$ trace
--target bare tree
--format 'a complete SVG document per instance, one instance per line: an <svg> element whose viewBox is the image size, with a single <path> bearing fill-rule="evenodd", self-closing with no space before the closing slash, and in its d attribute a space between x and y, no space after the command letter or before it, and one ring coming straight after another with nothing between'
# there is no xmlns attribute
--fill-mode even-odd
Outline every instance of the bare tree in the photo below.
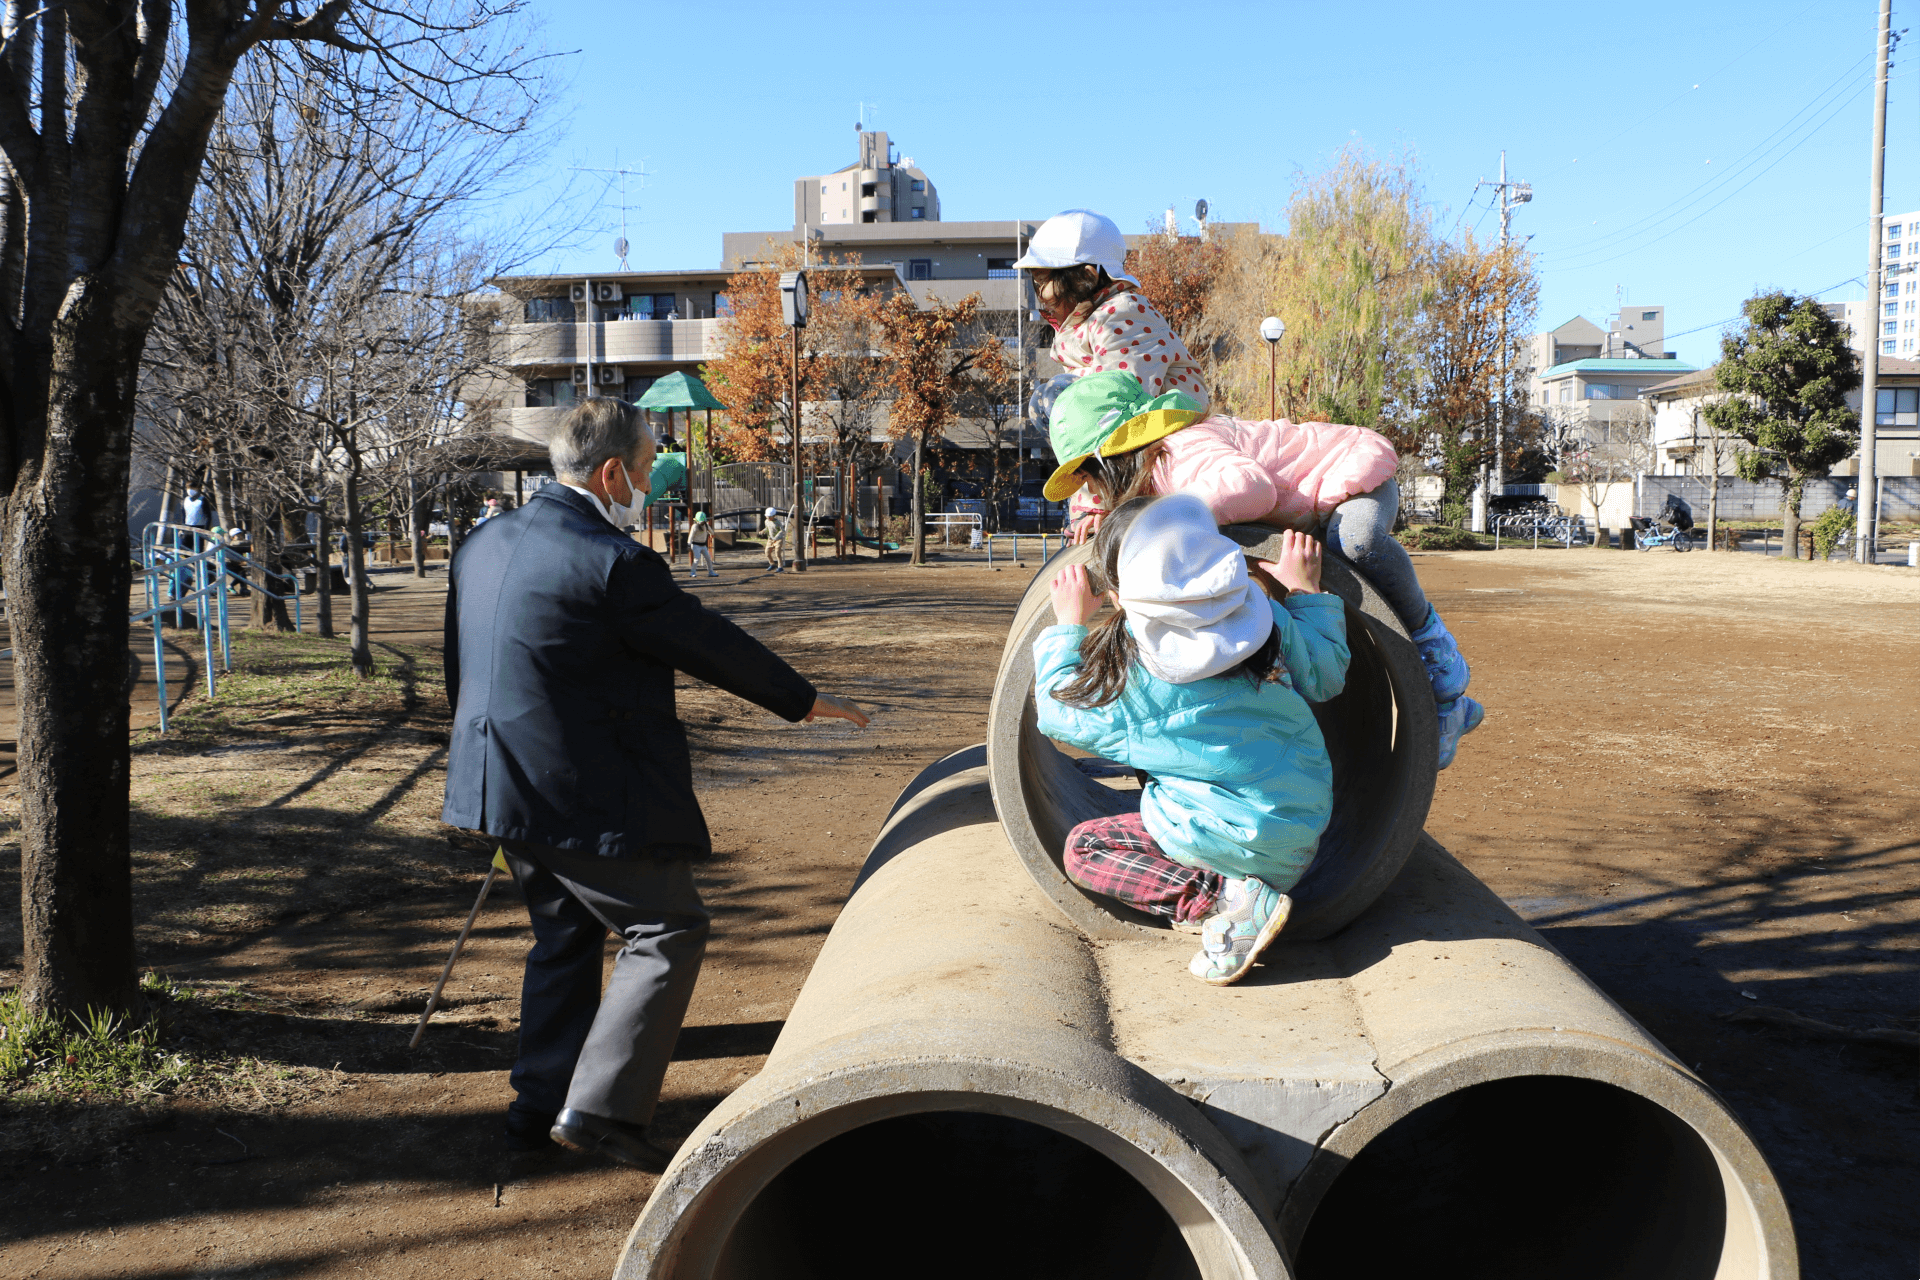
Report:
<svg viewBox="0 0 1920 1280"><path fill-rule="evenodd" d="M129 765L126 686L128 561L124 520L140 358L157 308L174 273L208 141L241 60L271 45L324 78L391 77L450 117L461 120L483 86L532 74L521 39L488 37L489 25L515 13L514 0L419 0L406 11L331 0L306 13L282 0L201 0L177 9L159 0L73 0L53 7L8 0L0 21L0 294L5 300L5 340L0 342L0 492L4 492L4 562L19 701L24 991L35 1005L63 1013L129 1005L135 996L127 792Z"/></svg>
<svg viewBox="0 0 1920 1280"><path fill-rule="evenodd" d="M1642 401L1609 403L1607 409L1585 420L1582 440L1565 469L1592 508L1598 522L1601 510L1616 485L1633 482L1635 477L1650 468L1654 455L1651 413Z"/></svg>

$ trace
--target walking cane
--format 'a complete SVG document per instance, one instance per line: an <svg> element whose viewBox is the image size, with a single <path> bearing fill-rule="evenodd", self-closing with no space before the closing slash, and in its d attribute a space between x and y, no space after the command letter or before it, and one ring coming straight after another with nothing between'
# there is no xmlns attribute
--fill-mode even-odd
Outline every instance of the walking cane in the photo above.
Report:
<svg viewBox="0 0 1920 1280"><path fill-rule="evenodd" d="M511 873L501 850L497 848L474 905L454 945L451 953L430 995L418 1025L409 1043L410 1050L418 1047L428 1023L435 1011L443 989L485 902L496 877L503 871Z"/></svg>

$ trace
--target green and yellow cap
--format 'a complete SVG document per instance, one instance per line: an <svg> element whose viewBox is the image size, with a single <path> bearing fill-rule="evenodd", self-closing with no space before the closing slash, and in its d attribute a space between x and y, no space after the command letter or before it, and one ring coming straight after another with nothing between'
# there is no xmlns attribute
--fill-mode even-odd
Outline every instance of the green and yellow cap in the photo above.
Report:
<svg viewBox="0 0 1920 1280"><path fill-rule="evenodd" d="M1086 481L1077 468L1092 454L1109 457L1132 452L1181 429L1206 415L1198 402L1184 392L1174 391L1149 398L1137 377L1119 370L1085 374L1062 391L1052 407L1049 423L1049 441L1059 464L1042 491L1048 501L1065 501Z"/></svg>

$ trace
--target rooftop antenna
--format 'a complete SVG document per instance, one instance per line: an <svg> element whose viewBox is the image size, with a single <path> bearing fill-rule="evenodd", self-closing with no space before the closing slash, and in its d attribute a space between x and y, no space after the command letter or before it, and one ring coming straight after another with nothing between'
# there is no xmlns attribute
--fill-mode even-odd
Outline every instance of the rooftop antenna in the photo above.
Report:
<svg viewBox="0 0 1920 1280"><path fill-rule="evenodd" d="M618 176L621 195L621 218L620 233L612 247L618 259L618 270L627 271L630 245L627 236L627 177L639 178L643 190L646 178L654 175L645 169L643 160L640 168L630 169L620 166L616 149L613 169L573 166L575 171L604 173Z"/></svg>
<svg viewBox="0 0 1920 1280"><path fill-rule="evenodd" d="M856 132L864 132L871 117L877 115L878 104L862 101L857 104L857 111Z"/></svg>

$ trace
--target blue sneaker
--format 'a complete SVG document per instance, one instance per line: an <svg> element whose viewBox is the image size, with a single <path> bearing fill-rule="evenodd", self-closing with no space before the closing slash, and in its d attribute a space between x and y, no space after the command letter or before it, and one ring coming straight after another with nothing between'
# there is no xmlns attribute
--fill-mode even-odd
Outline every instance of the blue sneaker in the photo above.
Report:
<svg viewBox="0 0 1920 1280"><path fill-rule="evenodd" d="M1202 949L1190 960L1189 973L1210 985L1231 985L1245 976L1261 953L1283 927L1290 915L1291 899L1253 876L1226 882L1220 911L1206 921L1202 931Z"/></svg>
<svg viewBox="0 0 1920 1280"><path fill-rule="evenodd" d="M1455 640L1430 604L1426 621L1412 636L1428 675L1437 703L1445 703L1459 698L1467 689L1470 678L1469 668Z"/></svg>
<svg viewBox="0 0 1920 1280"><path fill-rule="evenodd" d="M1438 770L1445 770L1453 762L1461 738L1481 725L1485 714L1484 707L1473 698L1462 696L1437 705L1439 727Z"/></svg>

